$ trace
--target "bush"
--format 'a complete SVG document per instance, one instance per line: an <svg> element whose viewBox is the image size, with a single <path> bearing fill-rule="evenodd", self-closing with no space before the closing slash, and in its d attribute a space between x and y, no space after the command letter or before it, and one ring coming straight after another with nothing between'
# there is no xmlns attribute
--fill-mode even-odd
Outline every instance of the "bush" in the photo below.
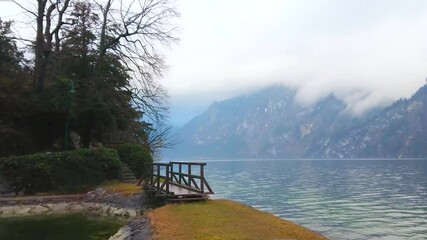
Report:
<svg viewBox="0 0 427 240"><path fill-rule="evenodd" d="M129 167L133 172L137 179L138 178L139 178L145 174L145 167L147 163L152 163L153 159L149 151L142 146L137 144L131 143L126 143L121 145L120 145L117 150L121 161L129 166Z"/></svg>
<svg viewBox="0 0 427 240"><path fill-rule="evenodd" d="M105 180L114 179L120 177L120 161L116 150L112 149L102 148L97 150L84 149L73 151L15 156L0 159L0 173L10 184L15 192L23 191L26 193L43 192L48 191L71 192L82 191L101 183Z"/></svg>
<svg viewBox="0 0 427 240"><path fill-rule="evenodd" d="M15 130L11 128L3 128L0 124L0 157L5 157L14 154L16 155L20 155L28 153L32 151L32 143L31 138L27 135L21 132Z"/></svg>

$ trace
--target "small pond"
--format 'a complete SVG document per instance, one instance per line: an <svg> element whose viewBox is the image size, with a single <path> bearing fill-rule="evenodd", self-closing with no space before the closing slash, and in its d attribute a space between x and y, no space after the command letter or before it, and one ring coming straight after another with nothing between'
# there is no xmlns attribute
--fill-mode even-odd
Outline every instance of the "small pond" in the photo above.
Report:
<svg viewBox="0 0 427 240"><path fill-rule="evenodd" d="M87 240L102 240L107 239L118 231L118 229L127 223L123 220L119 220L114 218L106 217L93 216L82 214L59 214L57 215L44 215L20 217L0 218L0 239L17 240L55 240L59 239L64 240Z"/></svg>

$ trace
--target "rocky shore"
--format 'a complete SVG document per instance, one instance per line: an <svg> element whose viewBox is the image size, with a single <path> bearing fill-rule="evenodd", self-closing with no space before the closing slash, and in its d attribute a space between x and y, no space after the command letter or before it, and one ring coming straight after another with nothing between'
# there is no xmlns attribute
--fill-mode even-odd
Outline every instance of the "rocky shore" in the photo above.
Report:
<svg viewBox="0 0 427 240"><path fill-rule="evenodd" d="M56 214L82 212L95 215L116 217L129 219L128 224L121 228L115 235L110 238L112 240L151 239L151 235L150 224L143 214L144 208L144 198L142 193L127 195L123 195L119 193L108 191L102 188L80 195L44 196L18 197L0 197L0 218L5 217L9 217L24 216L40 214Z"/></svg>

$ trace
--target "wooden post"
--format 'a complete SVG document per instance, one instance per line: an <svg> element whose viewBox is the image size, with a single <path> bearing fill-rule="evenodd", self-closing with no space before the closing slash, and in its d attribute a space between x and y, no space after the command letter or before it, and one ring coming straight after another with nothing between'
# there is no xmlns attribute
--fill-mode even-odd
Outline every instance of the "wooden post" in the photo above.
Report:
<svg viewBox="0 0 427 240"><path fill-rule="evenodd" d="M169 175L170 173L169 168L171 165L172 164L168 164L167 166L166 164L166 174L165 178L166 177L165 181L166 185L166 194L169 194Z"/></svg>
<svg viewBox="0 0 427 240"><path fill-rule="evenodd" d="M191 186L191 166L193 165L189 164L188 165L188 182L190 188Z"/></svg>
<svg viewBox="0 0 427 240"><path fill-rule="evenodd" d="M174 172L173 168L174 164L173 163L169 163L170 167L170 173L169 177L170 181L174 181L174 177L173 179L174 175Z"/></svg>
<svg viewBox="0 0 427 240"><path fill-rule="evenodd" d="M204 191L204 166L202 165L200 165L200 178L201 192L203 195Z"/></svg>
<svg viewBox="0 0 427 240"><path fill-rule="evenodd" d="M150 176L151 174L151 180L150 184L151 186L149 187L153 188L154 186L153 187L154 183L154 164L151 164L151 171Z"/></svg>
<svg viewBox="0 0 427 240"><path fill-rule="evenodd" d="M159 192L160 188L160 165L157 165L157 177L156 175L157 181L157 189Z"/></svg>
<svg viewBox="0 0 427 240"><path fill-rule="evenodd" d="M181 163L177 164L179 165L179 184L182 184L182 164Z"/></svg>

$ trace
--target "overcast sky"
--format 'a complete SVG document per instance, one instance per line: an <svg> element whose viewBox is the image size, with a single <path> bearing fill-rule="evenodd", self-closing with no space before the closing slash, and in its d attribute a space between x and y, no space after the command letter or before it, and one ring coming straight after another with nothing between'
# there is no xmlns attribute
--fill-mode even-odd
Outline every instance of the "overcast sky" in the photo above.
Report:
<svg viewBox="0 0 427 240"><path fill-rule="evenodd" d="M232 96L243 94L277 82L298 89L298 102L308 105L332 92L349 104L348 111L354 114L359 114L372 106L388 104L401 97L408 97L426 82L427 72L427 1L403 0L396 1L390 0L287 0L267 1L229 0L203 1L197 0L178 1L178 8L182 15L180 22L180 42L168 55L167 61L170 67L163 82L171 94L172 112L172 120L181 122L204 109L214 100L222 100Z"/></svg>
<svg viewBox="0 0 427 240"><path fill-rule="evenodd" d="M298 90L297 99L300 104L309 105L332 92L347 103L349 112L357 115L373 106L388 104L401 97L408 97L426 82L427 72L427 0L276 0L255 1L245 0L181 0L176 3L182 18L178 20L180 42L164 53L169 67L162 82L169 92L171 107L171 119L174 124L181 124L208 107L211 102L247 93L275 83L280 83ZM13 5L0 0L0 16L10 16Z"/></svg>

